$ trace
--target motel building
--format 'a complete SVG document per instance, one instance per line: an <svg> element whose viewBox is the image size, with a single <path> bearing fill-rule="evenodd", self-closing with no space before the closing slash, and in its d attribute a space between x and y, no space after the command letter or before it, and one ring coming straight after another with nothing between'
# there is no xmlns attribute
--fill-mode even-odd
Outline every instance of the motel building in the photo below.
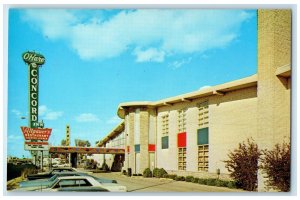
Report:
<svg viewBox="0 0 300 200"><path fill-rule="evenodd" d="M132 102L121 103L117 110L117 114L123 121L98 143L98 146L115 147L125 148L125 156L122 160L122 170L131 169L133 174L142 174L145 168L163 168L170 174L175 174L184 176L191 175L195 177L217 177L216 173L219 169L221 178L229 178L229 173L225 166L224 160L228 160L228 152L238 148L239 143L245 142L251 137L260 149L272 149L277 143L282 144L283 141L290 141L291 125L290 116L291 110L290 106L291 72L291 10L258 10L258 53L257 74L237 80L169 98L156 101ZM258 191L264 191L264 177L259 171L258 180ZM106 155L106 161L110 166L114 160L114 155Z"/></svg>

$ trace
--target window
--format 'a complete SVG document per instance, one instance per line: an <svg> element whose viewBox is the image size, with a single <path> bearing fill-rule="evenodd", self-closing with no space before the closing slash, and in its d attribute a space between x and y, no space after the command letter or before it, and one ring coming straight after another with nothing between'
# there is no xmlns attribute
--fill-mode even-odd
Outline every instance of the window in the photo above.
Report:
<svg viewBox="0 0 300 200"><path fill-rule="evenodd" d="M164 136L168 135L169 131L169 116L167 113L165 116L164 114L161 118L161 122L162 136Z"/></svg>
<svg viewBox="0 0 300 200"><path fill-rule="evenodd" d="M201 128L208 127L209 121L209 110L208 101L204 101L206 102L203 102L199 104L198 105L199 115L198 120L198 124L199 128Z"/></svg>
<svg viewBox="0 0 300 200"><path fill-rule="evenodd" d="M178 170L186 170L186 149L185 147L183 148L178 148Z"/></svg>
<svg viewBox="0 0 300 200"><path fill-rule="evenodd" d="M203 128L198 130L198 135L197 139L198 147L198 171L208 171L208 167L209 151L209 132L208 128Z"/></svg>
<svg viewBox="0 0 300 200"><path fill-rule="evenodd" d="M82 179L73 180L71 179L63 179L58 182L57 183L53 188L71 187L73 187L78 186L76 187L85 186L92 186L92 185L88 180Z"/></svg>
<svg viewBox="0 0 300 200"><path fill-rule="evenodd" d="M164 136L163 138L162 136L162 149L168 149L168 143L169 145L168 139L169 137L168 136Z"/></svg>
<svg viewBox="0 0 300 200"><path fill-rule="evenodd" d="M136 153L140 152L140 145L138 144L139 145L134 145L135 147L135 151Z"/></svg>
<svg viewBox="0 0 300 200"><path fill-rule="evenodd" d="M186 130L186 110L188 109L181 109L183 110L178 110L178 131L179 133L187 131Z"/></svg>

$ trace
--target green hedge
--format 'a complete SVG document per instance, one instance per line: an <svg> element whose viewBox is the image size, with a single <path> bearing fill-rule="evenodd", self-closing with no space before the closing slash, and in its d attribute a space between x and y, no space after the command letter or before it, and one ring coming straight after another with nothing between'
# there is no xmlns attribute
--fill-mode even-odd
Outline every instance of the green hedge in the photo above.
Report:
<svg viewBox="0 0 300 200"><path fill-rule="evenodd" d="M194 178L193 176L187 176L185 179L186 182L193 182Z"/></svg>
<svg viewBox="0 0 300 200"><path fill-rule="evenodd" d="M185 181L185 177L181 176L178 176L174 179L177 181Z"/></svg>
<svg viewBox="0 0 300 200"><path fill-rule="evenodd" d="M198 183L200 184L207 185L207 179L205 179L199 178Z"/></svg>
<svg viewBox="0 0 300 200"><path fill-rule="evenodd" d="M175 174L170 174L169 176L168 174L168 178L175 180L176 180L177 175Z"/></svg>
<svg viewBox="0 0 300 200"><path fill-rule="evenodd" d="M194 183L198 183L199 179L200 178L194 178L192 182Z"/></svg>

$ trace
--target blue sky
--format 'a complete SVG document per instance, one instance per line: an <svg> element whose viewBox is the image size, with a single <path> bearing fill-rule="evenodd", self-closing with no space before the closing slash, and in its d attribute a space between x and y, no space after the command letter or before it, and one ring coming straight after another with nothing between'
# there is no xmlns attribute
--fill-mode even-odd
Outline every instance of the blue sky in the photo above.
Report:
<svg viewBox="0 0 300 200"><path fill-rule="evenodd" d="M74 9L70 10L60 9L53 10L45 9L9 9L8 36L8 134L7 139L8 155L17 156L29 156L28 152L23 150L24 139L19 126L27 126L28 121L20 118L28 115L28 69L21 56L24 51L35 51L45 55L46 63L40 68L39 85L39 119L44 121L45 127L53 129L49 142L53 145L59 145L61 140L65 138L65 128L68 123L71 128L71 146L76 138L89 140L93 145L115 127L120 121L116 114L119 103L130 101L153 101L201 89L202 87L215 85L256 74L257 68L257 45L256 10L150 10L86 10Z"/></svg>

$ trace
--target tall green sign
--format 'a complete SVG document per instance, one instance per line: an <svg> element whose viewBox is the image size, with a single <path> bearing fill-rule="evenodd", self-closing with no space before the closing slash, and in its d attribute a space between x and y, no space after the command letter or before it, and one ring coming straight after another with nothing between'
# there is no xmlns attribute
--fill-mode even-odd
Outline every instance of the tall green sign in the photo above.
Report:
<svg viewBox="0 0 300 200"><path fill-rule="evenodd" d="M40 123L38 121L38 96L39 76L39 66L45 63L45 59L43 55L33 52L26 52L22 54L22 56L23 60L28 64L29 70L29 127L31 128L35 128L40 127Z"/></svg>

